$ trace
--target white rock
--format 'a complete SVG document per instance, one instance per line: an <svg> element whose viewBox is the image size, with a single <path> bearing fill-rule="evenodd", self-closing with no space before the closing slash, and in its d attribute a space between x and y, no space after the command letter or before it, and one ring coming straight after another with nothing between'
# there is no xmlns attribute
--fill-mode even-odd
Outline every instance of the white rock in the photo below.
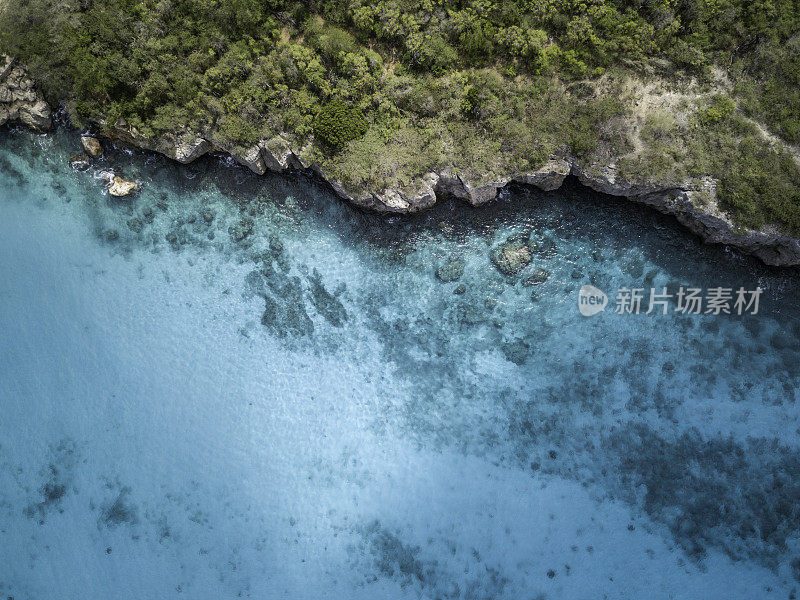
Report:
<svg viewBox="0 0 800 600"><path fill-rule="evenodd" d="M139 189L139 185L135 182L127 179L120 176L114 175L108 186L108 191L111 196L120 197L124 197L133 193Z"/></svg>

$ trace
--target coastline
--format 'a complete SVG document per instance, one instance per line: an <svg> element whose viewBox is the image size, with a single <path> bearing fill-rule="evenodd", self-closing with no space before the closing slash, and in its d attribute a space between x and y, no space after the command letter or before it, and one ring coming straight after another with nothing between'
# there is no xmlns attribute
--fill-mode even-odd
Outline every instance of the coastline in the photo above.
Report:
<svg viewBox="0 0 800 600"><path fill-rule="evenodd" d="M758 258L767 265L783 267L800 266L800 239L782 233L773 225L757 230L737 226L717 203L716 182L709 177L664 183L645 181L629 181L621 177L613 160L606 164L583 160L571 155L555 155L535 171L494 177L489 181L473 181L448 168L416 175L408 185L361 193L350 189L342 182L331 176L318 162L308 159L308 148L293 149L290 136L282 133L247 148L236 147L219 141L213 130L200 133L187 132L157 137L148 137L121 122L111 127L101 123L92 128L93 135L140 149L158 153L186 165L206 154L225 154L255 173L299 171L311 172L329 185L337 197L361 208L385 213L406 214L428 209L442 198L453 197L477 207L493 200L508 186L514 184L528 185L547 191L558 190L568 176L574 176L584 185L594 190L650 206L662 213L675 217L679 223L707 243L727 245ZM6 59L0 73L0 123L19 122L35 131L46 131L53 126L52 111L24 68L10 59Z"/></svg>
<svg viewBox="0 0 800 600"><path fill-rule="evenodd" d="M105 140L103 155L73 169L72 156L101 149L57 111L50 132L38 134L16 124L0 132L4 306L9 437L2 474L13 510L0 511L10 542L5 596L104 599L133 588L140 598L272 597L293 590L348 600L417 596L519 598L545 590L551 597L580 598L587 581L611 597L646 596L650 588L706 600L709 582L731 580L730 599L758 599L767 586L786 599L795 585L791 532L800 530L800 516L780 511L798 495L790 475L800 459L800 440L788 434L800 414L800 307L797 303L798 270L772 268L730 247L707 245L660 212L588 189L571 173L555 193L515 184L478 208L454 197L407 217L361 209L338 199L313 171L258 175L224 154L209 154L185 166L160 154ZM762 290L758 314L685 313L678 298L680 287L706 290L703 306L715 287ZM638 316L615 311L619 289L664 289L674 294L665 312L644 296ZM608 293L607 310L587 318L578 308L584 283ZM113 172L140 183L137 195L113 199L103 174ZM399 558L425 577L385 572ZM155 574L139 586L131 559ZM88 588L81 573L109 573Z"/></svg>

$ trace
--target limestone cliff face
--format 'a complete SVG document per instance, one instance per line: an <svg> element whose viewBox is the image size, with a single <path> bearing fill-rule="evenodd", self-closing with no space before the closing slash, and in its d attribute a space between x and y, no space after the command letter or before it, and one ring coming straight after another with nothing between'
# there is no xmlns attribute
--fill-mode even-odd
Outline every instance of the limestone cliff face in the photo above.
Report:
<svg viewBox="0 0 800 600"><path fill-rule="evenodd" d="M52 126L51 113L50 108L39 91L35 89L34 81L29 77L25 69L8 56L0 56L0 125L10 122L20 122L36 131L45 131Z"/></svg>

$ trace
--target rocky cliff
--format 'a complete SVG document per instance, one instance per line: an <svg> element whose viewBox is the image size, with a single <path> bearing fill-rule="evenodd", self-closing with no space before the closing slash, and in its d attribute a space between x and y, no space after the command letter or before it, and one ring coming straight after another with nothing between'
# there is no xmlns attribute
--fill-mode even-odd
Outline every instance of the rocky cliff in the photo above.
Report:
<svg viewBox="0 0 800 600"><path fill-rule="evenodd" d="M35 130L42 131L49 129L52 125L50 108L40 93L36 89L33 81L22 66L15 64L14 60L6 56L0 56L0 125L5 123L18 121Z"/></svg>

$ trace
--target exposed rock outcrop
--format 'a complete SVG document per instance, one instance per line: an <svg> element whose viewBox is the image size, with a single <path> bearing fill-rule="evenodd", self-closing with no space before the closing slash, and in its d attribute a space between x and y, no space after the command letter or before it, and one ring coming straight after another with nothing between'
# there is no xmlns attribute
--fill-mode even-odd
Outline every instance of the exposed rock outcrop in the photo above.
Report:
<svg viewBox="0 0 800 600"><path fill-rule="evenodd" d="M455 197L463 200L474 206L479 206L495 199L502 189L512 182L520 183L534 186L545 191L551 191L559 188L571 170L571 165L567 160L557 157L553 157L541 167L532 173L516 175L511 177L485 181L470 181L459 175L447 170L440 175L436 187L436 195Z"/></svg>
<svg viewBox="0 0 800 600"><path fill-rule="evenodd" d="M282 171L288 168L289 158L293 153L291 149L291 145L289 141L280 136L277 136L269 140L262 142L259 146L261 151L262 159L267 169L271 171Z"/></svg>
<svg viewBox="0 0 800 600"><path fill-rule="evenodd" d="M472 182L467 180L459 174L453 174L449 169L439 175L436 187L437 195L453 197L463 200L474 206L479 206L495 198L499 192L508 182L508 180L501 181Z"/></svg>
<svg viewBox="0 0 800 600"><path fill-rule="evenodd" d="M51 111L40 92L36 90L34 82L28 75L25 69L8 56L2 55L0 59L0 125L10 122L19 122L37 131L46 131L52 126Z"/></svg>
<svg viewBox="0 0 800 600"><path fill-rule="evenodd" d="M215 147L209 141L196 134L189 132L184 132L173 134L165 134L161 136L149 136L129 125L123 120L119 120L113 127L109 127L105 124L101 123L100 135L104 137L122 142L141 149L157 152L181 163L186 164L190 163L211 151Z"/></svg>
<svg viewBox="0 0 800 600"><path fill-rule="evenodd" d="M105 183L106 183L109 195L116 197L125 197L137 192L140 186L136 182L110 172L105 172L100 174Z"/></svg>
<svg viewBox="0 0 800 600"><path fill-rule="evenodd" d="M571 163L563 158L557 157L553 157L539 169L534 172L514 177L512 180L518 183L534 186L544 191L553 191L560 188L566 178L570 173L572 169Z"/></svg>
<svg viewBox="0 0 800 600"><path fill-rule="evenodd" d="M431 172L424 175L413 184L401 190L388 189L365 198L353 197L345 191L345 195L358 205L382 212L412 213L427 209L433 206L437 200L437 194L436 189L440 176L436 173Z"/></svg>
<svg viewBox="0 0 800 600"><path fill-rule="evenodd" d="M90 136L81 136L81 142L84 149L89 156L93 158L98 158L102 155L103 151L102 145L98 139L94 137Z"/></svg>
<svg viewBox="0 0 800 600"><path fill-rule="evenodd" d="M125 197L135 192L139 189L139 185L135 182L119 176L114 176L108 187L108 191L111 196L120 197Z"/></svg>

